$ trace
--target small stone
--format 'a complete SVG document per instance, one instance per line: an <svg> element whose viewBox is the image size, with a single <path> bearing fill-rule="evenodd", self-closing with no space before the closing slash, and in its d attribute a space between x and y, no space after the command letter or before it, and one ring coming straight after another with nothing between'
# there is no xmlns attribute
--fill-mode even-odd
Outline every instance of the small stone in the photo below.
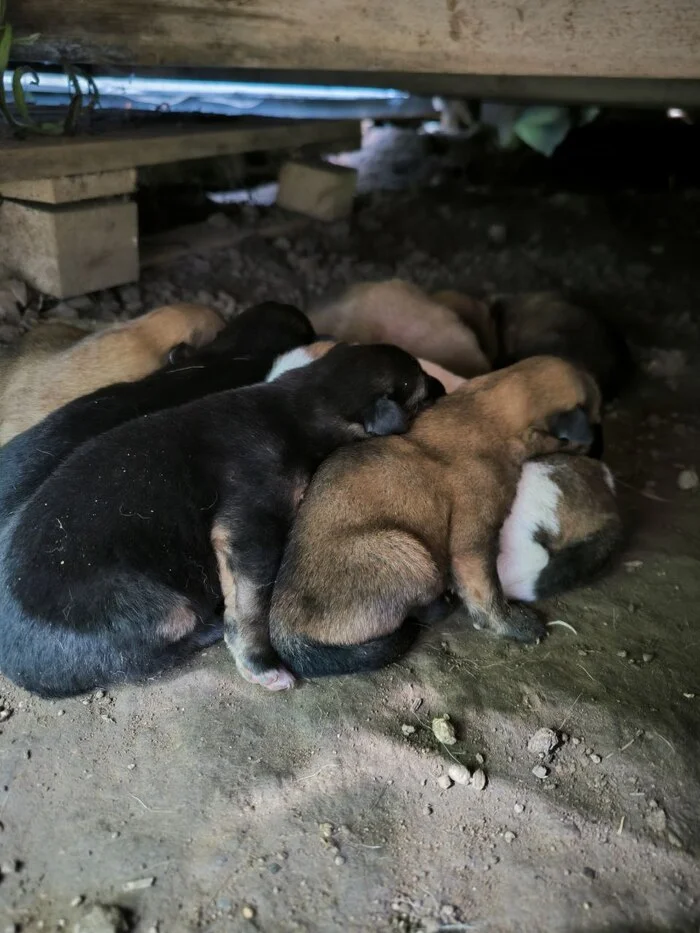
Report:
<svg viewBox="0 0 700 933"><path fill-rule="evenodd" d="M408 736L412 735L416 732L416 728L409 724L401 724L401 730L404 736Z"/></svg>
<svg viewBox="0 0 700 933"><path fill-rule="evenodd" d="M83 311L84 312L93 310L94 305L93 301L88 295L83 295L72 298L66 301L65 304L79 312Z"/></svg>
<svg viewBox="0 0 700 933"><path fill-rule="evenodd" d="M487 784L487 777L482 768L477 768L471 778L471 785L475 790L482 791L484 790Z"/></svg>
<svg viewBox="0 0 700 933"><path fill-rule="evenodd" d="M0 722L4 722L8 720L12 716L13 710L6 708L2 708L4 709L0 709Z"/></svg>
<svg viewBox="0 0 700 933"><path fill-rule="evenodd" d="M700 479L697 473L694 469L685 469L678 475L677 482L678 487L683 491L689 491L697 488L700 483Z"/></svg>
<svg viewBox="0 0 700 933"><path fill-rule="evenodd" d="M649 663L654 659L654 655L651 653L643 653L642 656L642 661L645 663Z"/></svg>
<svg viewBox="0 0 700 933"><path fill-rule="evenodd" d="M3 862L0 866L0 875L5 876L15 874L19 872L20 866L19 862L13 860Z"/></svg>
<svg viewBox="0 0 700 933"><path fill-rule="evenodd" d="M319 831L322 838L327 840L331 838L334 829L333 824L328 822L324 822L319 824Z"/></svg>
<svg viewBox="0 0 700 933"><path fill-rule="evenodd" d="M206 221L208 225L217 229L222 229L227 227L231 224L229 219L223 212L216 212L208 217Z"/></svg>
<svg viewBox="0 0 700 933"><path fill-rule="evenodd" d="M532 768L532 773L537 779L543 780L547 777L549 773L549 769L542 765L537 765Z"/></svg>
<svg viewBox="0 0 700 933"><path fill-rule="evenodd" d="M84 899L83 895L78 895L71 900L70 905L73 909L79 906L83 903Z"/></svg>
<svg viewBox="0 0 700 933"><path fill-rule="evenodd" d="M514 832L509 830L504 833L504 838L507 843L511 843L517 838L517 834Z"/></svg>
<svg viewBox="0 0 700 933"><path fill-rule="evenodd" d="M516 814L522 814L524 811L524 805L520 803L515 803L513 809Z"/></svg>
<svg viewBox="0 0 700 933"><path fill-rule="evenodd" d="M242 908L241 913L244 919L248 920L252 920L256 917L256 913L255 908L250 905L244 905Z"/></svg>
<svg viewBox="0 0 700 933"><path fill-rule="evenodd" d="M122 885L122 890L126 892L130 892L144 890L152 887L155 882L155 877L152 876L134 880L127 882Z"/></svg>
<svg viewBox="0 0 700 933"><path fill-rule="evenodd" d="M343 866L346 862L346 861L345 857L341 855L337 855L334 859L334 864L338 866Z"/></svg>
<svg viewBox="0 0 700 933"><path fill-rule="evenodd" d="M96 905L87 912L74 926L74 933L127 933L128 925L126 918L121 909L115 906L108 906Z"/></svg>
<svg viewBox="0 0 700 933"><path fill-rule="evenodd" d="M437 784L442 790L446 790L453 786L453 781L451 777L447 774L442 774L437 780Z"/></svg>
<svg viewBox="0 0 700 933"><path fill-rule="evenodd" d="M601 756L595 753L590 753L589 757L592 762L596 764L601 764L602 760Z"/></svg>
<svg viewBox="0 0 700 933"><path fill-rule="evenodd" d="M507 229L504 224L494 223L489 226L487 232L487 237L492 244L496 246L501 246L505 244L507 236Z"/></svg>
<svg viewBox="0 0 700 933"><path fill-rule="evenodd" d="M103 699L106 695L104 690L99 690L94 694L94 698L98 700Z"/></svg>
<svg viewBox="0 0 700 933"><path fill-rule="evenodd" d="M75 309L66 303L60 303L50 310L49 314L50 318L68 321L77 319L79 315Z"/></svg>
<svg viewBox="0 0 700 933"><path fill-rule="evenodd" d="M476 753L475 758L476 762L481 765L485 764L485 759L483 754L479 753Z"/></svg>
<svg viewBox="0 0 700 933"><path fill-rule="evenodd" d="M574 746L578 746L581 742L581 739L577 737L572 737L571 741Z"/></svg>
<svg viewBox="0 0 700 933"><path fill-rule="evenodd" d="M469 769L465 766L461 764L453 764L448 769L447 773L454 782L461 785L467 785L471 779L471 774Z"/></svg>
<svg viewBox="0 0 700 933"><path fill-rule="evenodd" d="M591 905L590 902L584 902L583 905L583 909L587 911L591 909Z"/></svg>
<svg viewBox="0 0 700 933"><path fill-rule="evenodd" d="M539 728L531 737L528 743L528 751L534 754L540 754L549 755L559 745L560 741L558 733L550 728Z"/></svg>
<svg viewBox="0 0 700 933"><path fill-rule="evenodd" d="M623 659L627 658L627 651L625 650L621 650L617 652L617 657Z"/></svg>
<svg viewBox="0 0 700 933"><path fill-rule="evenodd" d="M432 720L432 730L438 741L445 745L452 745L456 743L456 736L454 727L449 720L449 716L445 714L441 717L437 717Z"/></svg>

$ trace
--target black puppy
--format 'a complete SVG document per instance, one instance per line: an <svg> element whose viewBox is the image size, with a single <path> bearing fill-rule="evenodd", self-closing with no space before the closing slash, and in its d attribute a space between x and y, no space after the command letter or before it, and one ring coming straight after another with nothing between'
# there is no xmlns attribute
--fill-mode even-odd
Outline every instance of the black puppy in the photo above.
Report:
<svg viewBox="0 0 700 933"><path fill-rule="evenodd" d="M224 392L172 409L142 415L75 446L80 429L72 404L8 445L0 462L3 488L0 497L0 664L4 672L23 687L45 695L68 695L117 681L142 678L165 668L193 650L220 637L222 609L226 640L244 677L278 690L293 683L269 645L267 618L269 600L289 525L314 469L337 447L364 436L404 431L409 419L443 388L423 372L415 359L394 347L337 347L304 369L290 371L275 382ZM19 442L28 455L33 436L39 446L48 439L54 465L33 470L28 483L21 474L19 458L11 449ZM156 406L135 396L134 404L140 413ZM62 416L73 437L62 447ZM19 498L11 491L14 483L21 488Z"/></svg>

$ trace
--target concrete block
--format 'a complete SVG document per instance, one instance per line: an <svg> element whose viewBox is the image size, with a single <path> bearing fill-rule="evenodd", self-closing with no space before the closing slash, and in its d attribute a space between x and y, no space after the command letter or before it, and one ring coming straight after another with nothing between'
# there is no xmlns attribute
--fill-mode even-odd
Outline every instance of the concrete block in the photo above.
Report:
<svg viewBox="0 0 700 933"><path fill-rule="evenodd" d="M356 189L357 173L354 169L325 162L320 160L294 160L286 162L280 171L277 204L282 207L323 221L333 221L345 218L351 213L353 200Z"/></svg>
<svg viewBox="0 0 700 933"><path fill-rule="evenodd" d="M102 172L22 181L0 183L0 195L3 197L49 204L60 204L114 196L134 192L136 184L136 168L130 168L117 171Z"/></svg>
<svg viewBox="0 0 700 933"><path fill-rule="evenodd" d="M49 207L6 200L0 203L0 264L38 290L58 298L66 298L139 280L137 207L128 200L115 199Z"/></svg>

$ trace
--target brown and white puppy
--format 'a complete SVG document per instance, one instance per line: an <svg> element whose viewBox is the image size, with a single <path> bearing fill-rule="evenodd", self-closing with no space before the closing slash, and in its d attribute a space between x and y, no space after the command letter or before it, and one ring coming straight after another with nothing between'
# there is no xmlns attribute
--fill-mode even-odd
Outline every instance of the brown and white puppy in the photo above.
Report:
<svg viewBox="0 0 700 933"><path fill-rule="evenodd" d="M474 332L452 307L431 298L415 285L397 279L376 283L364 283L353 286L337 299L311 311L309 316L317 333L329 335L339 340L361 344L378 342L395 344L413 355L429 360L460 376L469 378L489 372L491 365Z"/></svg>
<svg viewBox="0 0 700 933"><path fill-rule="evenodd" d="M557 292L535 292L518 294L493 296L490 307L498 343L498 351L492 359L495 367L507 366L522 359L543 354L559 356L581 365L596 378L604 399L608 400L618 393L631 373L632 361L629 349L622 335L610 324L591 311L571 303Z"/></svg>
<svg viewBox="0 0 700 933"><path fill-rule="evenodd" d="M523 467L512 508L500 531L497 565L499 580L507 598L527 602L548 598L589 581L606 567L622 542L622 523L617 504L613 475L605 464L589 457L554 454L526 462Z"/></svg>
<svg viewBox="0 0 700 933"><path fill-rule="evenodd" d="M511 509L524 463L533 457L562 450L585 451L593 440L592 426L600 421L600 397L594 379L571 364L557 358L537 357L468 382L419 417L407 436L371 441L334 454L317 473L307 491L288 541L273 595L269 625L274 646L293 671L305 676L371 670L394 658L403 639L401 631L405 618L425 618L446 591L453 591L468 612L475 626L524 641L536 641L546 632L537 614L522 604L509 604L498 579L497 562L500 531Z"/></svg>
<svg viewBox="0 0 700 933"><path fill-rule="evenodd" d="M128 322L111 325L96 332L58 321L49 321L38 325L25 336L0 364L0 444L4 444L68 402L116 382L135 381L150 374L168 362L170 351L181 344L200 346L209 343L224 326L224 321L215 311L199 305L179 304L159 308Z"/></svg>

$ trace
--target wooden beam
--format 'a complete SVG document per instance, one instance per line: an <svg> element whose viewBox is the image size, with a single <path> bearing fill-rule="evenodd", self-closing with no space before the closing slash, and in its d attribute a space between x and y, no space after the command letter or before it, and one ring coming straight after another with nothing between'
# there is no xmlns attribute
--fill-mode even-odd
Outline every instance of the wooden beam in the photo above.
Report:
<svg viewBox="0 0 700 933"><path fill-rule="evenodd" d="M433 0L401 0L380 3L369 0L214 0L159 0L153 3L126 3L121 0L23 0L10 6L11 20L18 36L41 35L32 49L17 47L16 58L39 61L64 59L98 64L117 63L142 66L293 68L496 75L700 78L700 3L696 0Z"/></svg>
<svg viewBox="0 0 700 933"><path fill-rule="evenodd" d="M307 145L354 137L357 133L358 121L294 121L246 118L230 120L221 125L138 129L95 136L81 136L74 138L45 138L22 141L4 141L0 147L0 183L98 172L115 171L142 166L270 149L301 149Z"/></svg>

